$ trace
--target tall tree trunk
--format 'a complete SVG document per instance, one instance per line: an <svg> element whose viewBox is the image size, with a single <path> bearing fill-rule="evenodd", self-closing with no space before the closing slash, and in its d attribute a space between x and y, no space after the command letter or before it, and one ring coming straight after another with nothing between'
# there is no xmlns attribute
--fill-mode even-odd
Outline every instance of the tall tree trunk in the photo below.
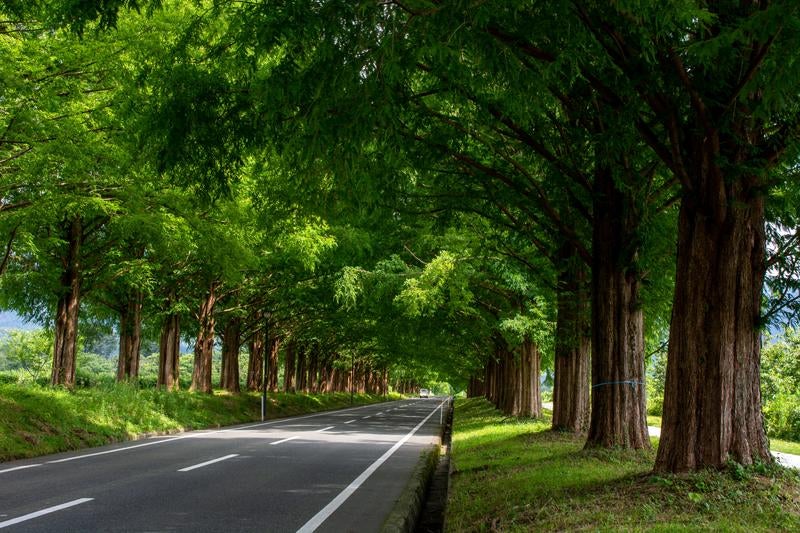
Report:
<svg viewBox="0 0 800 533"><path fill-rule="evenodd" d="M553 408L552 429L580 433L587 429L589 420L589 357L591 338L591 329L585 265L575 252L573 247L569 246L561 255L564 268L559 274L557 289L557 318L555 342L555 379L553 393Z"/></svg>
<svg viewBox="0 0 800 533"><path fill-rule="evenodd" d="M82 221L79 216L65 222L64 235L67 244L67 253L64 259L65 267L60 278L60 291L58 297L55 321L54 352L51 379L51 385L62 385L72 389L75 384L75 378L77 347L78 324L81 290L81 266L80 262L83 233Z"/></svg>
<svg viewBox="0 0 800 533"><path fill-rule="evenodd" d="M263 386L263 378L265 342L265 333L263 329L258 329L253 334L248 343L248 350L249 356L248 365L247 382L246 386L248 391L261 391Z"/></svg>
<svg viewBox="0 0 800 533"><path fill-rule="evenodd" d="M703 160L702 168L718 171L699 172L695 190L683 197L679 217L677 269L668 354L662 429L655 468L659 472L677 472L723 466L729 458L747 466L755 461L772 462L767 446L761 412L759 318L765 267L764 203L760 191L760 180L754 177L729 180L709 161Z"/></svg>
<svg viewBox="0 0 800 533"><path fill-rule="evenodd" d="M294 393L296 389L295 386L296 352L296 343L294 340L290 340L287 346L285 353L284 384L284 391Z"/></svg>
<svg viewBox="0 0 800 533"><path fill-rule="evenodd" d="M537 345L531 339L526 338L521 346L520 355L520 381L519 394L520 398L519 403L519 414L523 416L534 417L539 418L542 413L541 391L540 384L540 353Z"/></svg>
<svg viewBox="0 0 800 533"><path fill-rule="evenodd" d="M632 208L632 201L624 196L615 185L614 178L608 169L599 167L596 172L593 210L594 220L592 255L592 370L591 420L586 447L616 447L640 449L650 447L646 418L644 363L643 318L639 296L640 275L633 266L636 254L635 215Z"/></svg>
<svg viewBox="0 0 800 533"><path fill-rule="evenodd" d="M275 334L270 337L268 356L268 390L271 392L276 392L278 387L278 360L281 338Z"/></svg>
<svg viewBox="0 0 800 533"><path fill-rule="evenodd" d="M120 337L117 376L118 381L138 378L140 357L141 337L141 316L143 297L142 291L134 291L121 310L120 314L119 337Z"/></svg>
<svg viewBox="0 0 800 533"><path fill-rule="evenodd" d="M160 336L159 351L159 369L157 386L164 387L168 390L176 390L180 388L179 378L180 366L180 315L176 314L170 314L165 317ZM174 301L174 293L171 297L170 302Z"/></svg>
<svg viewBox="0 0 800 533"><path fill-rule="evenodd" d="M241 345L241 318L236 317L232 317L226 324L223 331L223 339L221 369L220 382L220 388L233 393L240 393L239 353Z"/></svg>
<svg viewBox="0 0 800 533"><path fill-rule="evenodd" d="M208 293L201 303L198 315L198 333L194 353L194 363L192 379L190 390L205 393L213 393L211 378L215 323L214 308L216 302L216 291L218 283L214 281L210 286Z"/></svg>
<svg viewBox="0 0 800 533"><path fill-rule="evenodd" d="M308 360L308 387L311 393L317 393L318 391L319 354L319 348L317 343L314 343L310 348Z"/></svg>
<svg viewBox="0 0 800 533"><path fill-rule="evenodd" d="M296 347L296 363L297 367L296 372L297 388L298 392L308 393L307 368L307 345L301 344Z"/></svg>

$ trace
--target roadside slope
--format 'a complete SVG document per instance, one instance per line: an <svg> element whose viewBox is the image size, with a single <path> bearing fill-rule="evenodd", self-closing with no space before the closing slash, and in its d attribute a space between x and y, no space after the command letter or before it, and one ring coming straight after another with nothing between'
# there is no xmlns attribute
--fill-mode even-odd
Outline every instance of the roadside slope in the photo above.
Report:
<svg viewBox="0 0 800 533"><path fill-rule="evenodd" d="M226 393L200 394L181 391L169 392L151 389L139 389L128 385L120 384L108 387L68 390L34 386L0 385L0 461L25 458L162 434L174 433L186 430L225 426L260 419L260 395L256 393L232 395ZM297 394L271 393L268 405L268 419L350 406L350 395L345 393L311 395ZM354 395L354 404L358 405L383 401L383 396ZM390 395L389 399L398 399L398 395Z"/></svg>
<svg viewBox="0 0 800 533"><path fill-rule="evenodd" d="M748 469L733 464L728 471L676 476L652 476L654 452L631 452L600 450L583 450L584 438L549 431L549 418L536 421L505 418L482 398L456 401L452 450L453 472L446 522L450 531L529 530L544 531L585 529L658 530L691 529L717 530L800 531L800 479L797 473L777 467Z"/></svg>

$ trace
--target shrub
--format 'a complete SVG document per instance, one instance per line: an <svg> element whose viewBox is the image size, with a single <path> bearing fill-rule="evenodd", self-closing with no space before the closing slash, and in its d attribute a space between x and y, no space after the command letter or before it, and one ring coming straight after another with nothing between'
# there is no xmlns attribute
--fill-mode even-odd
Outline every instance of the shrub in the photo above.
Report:
<svg viewBox="0 0 800 533"><path fill-rule="evenodd" d="M778 394L772 399L766 402L763 409L768 435L771 437L795 441L800 441L800 395L792 394L783 392Z"/></svg>
<svg viewBox="0 0 800 533"><path fill-rule="evenodd" d="M663 410L663 396L657 395L653 395L647 397L647 414L653 416L662 416Z"/></svg>

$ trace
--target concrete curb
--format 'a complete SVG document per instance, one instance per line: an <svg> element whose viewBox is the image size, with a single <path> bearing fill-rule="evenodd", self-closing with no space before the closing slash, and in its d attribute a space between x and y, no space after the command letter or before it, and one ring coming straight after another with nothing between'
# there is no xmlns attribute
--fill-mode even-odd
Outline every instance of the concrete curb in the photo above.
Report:
<svg viewBox="0 0 800 533"><path fill-rule="evenodd" d="M424 506L427 490L434 472L439 461L441 445L437 445L423 452L418 463L413 471L409 482L404 489L381 530L382 533L410 533L414 531L420 514Z"/></svg>

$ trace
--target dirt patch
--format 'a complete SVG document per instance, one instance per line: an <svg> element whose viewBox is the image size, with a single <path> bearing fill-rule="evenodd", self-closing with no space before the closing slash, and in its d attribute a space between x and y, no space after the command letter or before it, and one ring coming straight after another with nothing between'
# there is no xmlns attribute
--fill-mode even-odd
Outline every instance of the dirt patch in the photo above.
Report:
<svg viewBox="0 0 800 533"><path fill-rule="evenodd" d="M40 441L38 437L34 434L23 431L17 431L16 433L18 437L20 437L31 445L34 446L38 445Z"/></svg>

